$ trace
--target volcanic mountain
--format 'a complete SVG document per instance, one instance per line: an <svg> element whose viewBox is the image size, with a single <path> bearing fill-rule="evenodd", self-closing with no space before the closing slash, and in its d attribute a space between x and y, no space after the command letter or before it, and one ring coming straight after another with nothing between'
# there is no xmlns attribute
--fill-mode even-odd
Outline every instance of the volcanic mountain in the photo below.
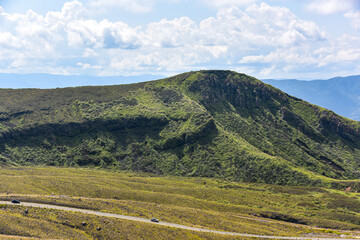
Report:
<svg viewBox="0 0 360 240"><path fill-rule="evenodd" d="M231 71L213 71L190 72L164 79L136 84L111 86L52 89L0 89L1 100L0 113L0 163L4 166L22 166L41 165L90 167L94 166L124 170L140 171L158 174L211 177L215 177L235 181L259 182L294 185L323 185L340 186L348 184L349 180L359 178L360 150L360 122L350 120L342 117L333 112L288 95L283 92L252 77Z"/></svg>

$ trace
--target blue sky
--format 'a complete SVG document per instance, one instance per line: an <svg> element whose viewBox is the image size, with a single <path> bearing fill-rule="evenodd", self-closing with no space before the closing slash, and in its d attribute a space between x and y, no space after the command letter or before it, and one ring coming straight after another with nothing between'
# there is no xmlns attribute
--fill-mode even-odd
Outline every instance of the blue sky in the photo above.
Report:
<svg viewBox="0 0 360 240"><path fill-rule="evenodd" d="M106 76L151 74L168 76L187 71L203 69L230 69L260 78L290 78L313 79L360 74L360 0L186 0L79 0L75 1L57 0L48 1L40 0L0 0L0 73L45 73L69 75L83 75Z"/></svg>

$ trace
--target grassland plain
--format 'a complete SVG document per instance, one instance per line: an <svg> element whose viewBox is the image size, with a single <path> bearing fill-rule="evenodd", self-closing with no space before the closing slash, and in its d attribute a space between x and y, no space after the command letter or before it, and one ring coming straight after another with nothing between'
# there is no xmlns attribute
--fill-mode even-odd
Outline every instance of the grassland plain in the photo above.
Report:
<svg viewBox="0 0 360 240"><path fill-rule="evenodd" d="M227 180L277 184L281 185L320 186L341 189L350 186L355 190L360 188L358 182L360 157L360 123L339 116L332 112L288 95L275 88L249 76L230 71L200 71L181 74L173 77L145 83L127 85L96 87L86 87L59 89L0 89L2 101L0 108L0 166L25 166L44 165L77 167L82 166L107 168L168 175L198 177L213 177Z"/></svg>
<svg viewBox="0 0 360 240"><path fill-rule="evenodd" d="M37 167L37 168L0 169L0 200L18 199L24 201L43 203L89 209L146 218L157 217L162 221L217 230L253 234L285 236L301 236L309 234L318 234L325 236L343 235L350 236L357 233L343 230L360 230L360 194L318 187L294 187L252 183L231 182L213 178L188 178L129 172L120 172L78 168ZM68 239L210 239L246 239L242 237L225 236L182 230L136 222L55 210L31 208L25 213L25 207L2 205L0 209L0 234L47 238Z"/></svg>

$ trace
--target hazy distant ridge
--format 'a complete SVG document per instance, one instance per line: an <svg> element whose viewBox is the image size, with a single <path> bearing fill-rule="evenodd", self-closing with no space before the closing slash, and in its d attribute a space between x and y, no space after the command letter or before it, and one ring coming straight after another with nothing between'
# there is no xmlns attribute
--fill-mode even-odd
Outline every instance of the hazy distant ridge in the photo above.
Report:
<svg viewBox="0 0 360 240"><path fill-rule="evenodd" d="M84 86L97 86L112 85L127 84L148 81L157 79L164 78L164 76L158 75L154 75L146 74L148 75L130 76L98 76L76 75L57 75L41 73L37 74L22 74L0 73L0 88L12 88L16 89L23 88L38 88L42 89L57 88L71 87Z"/></svg>
<svg viewBox="0 0 360 240"><path fill-rule="evenodd" d="M308 81L292 79L279 80L267 79L263 80L264 82L272 85L291 95L295 96L304 100L331 110L342 116L352 119L360 121L360 75L357 76L337 77L326 80L316 80Z"/></svg>

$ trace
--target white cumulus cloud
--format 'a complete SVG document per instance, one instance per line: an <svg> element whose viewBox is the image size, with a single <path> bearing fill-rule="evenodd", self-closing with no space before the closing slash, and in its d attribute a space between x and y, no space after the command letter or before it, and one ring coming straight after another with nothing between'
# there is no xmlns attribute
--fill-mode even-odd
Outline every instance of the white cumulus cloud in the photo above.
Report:
<svg viewBox="0 0 360 240"><path fill-rule="evenodd" d="M315 64L317 63L317 59L313 56L312 52L309 48L305 47L300 48L298 47L294 47L290 48L279 48L273 51L266 55L248 56L243 57L240 61L240 63L274 63L272 64L280 63L284 63L290 65L297 64L308 65Z"/></svg>
<svg viewBox="0 0 360 240"><path fill-rule="evenodd" d="M244 10L234 7L220 10L217 17L213 17L203 20L200 25L201 31L204 35L201 40L206 44L223 44L239 46L240 47L246 44L246 46L257 46L261 47L270 46L290 46L307 42L314 42L324 40L326 36L325 32L321 31L315 23L300 19L286 8L280 7L273 7L262 2L260 5L252 5Z"/></svg>
<svg viewBox="0 0 360 240"><path fill-rule="evenodd" d="M145 40L147 45L152 45L158 47L170 48L173 47L179 47L187 45L192 45L197 38L198 31L198 27L196 23L187 17L181 17L173 20L169 20L163 19L158 22L155 22L148 24L145 32L146 38Z"/></svg>
<svg viewBox="0 0 360 240"><path fill-rule="evenodd" d="M312 1L307 5L307 9L321 14L331 14L345 12L352 10L353 10L359 6L359 1L357 0L316 0Z"/></svg>
<svg viewBox="0 0 360 240"><path fill-rule="evenodd" d="M155 0L91 0L90 2L90 6L98 8L102 8L106 9L111 8L118 8L137 13L143 13L150 12L152 9L155 2Z"/></svg>
<svg viewBox="0 0 360 240"><path fill-rule="evenodd" d="M346 13L345 12L345 17L349 19L350 20L352 25L356 30L360 32L360 11L357 11L353 10L355 11L350 11Z"/></svg>
<svg viewBox="0 0 360 240"><path fill-rule="evenodd" d="M219 0L202 0L203 3L209 6L217 8L221 8L235 6L247 6L253 3L257 2L257 0Z"/></svg>

